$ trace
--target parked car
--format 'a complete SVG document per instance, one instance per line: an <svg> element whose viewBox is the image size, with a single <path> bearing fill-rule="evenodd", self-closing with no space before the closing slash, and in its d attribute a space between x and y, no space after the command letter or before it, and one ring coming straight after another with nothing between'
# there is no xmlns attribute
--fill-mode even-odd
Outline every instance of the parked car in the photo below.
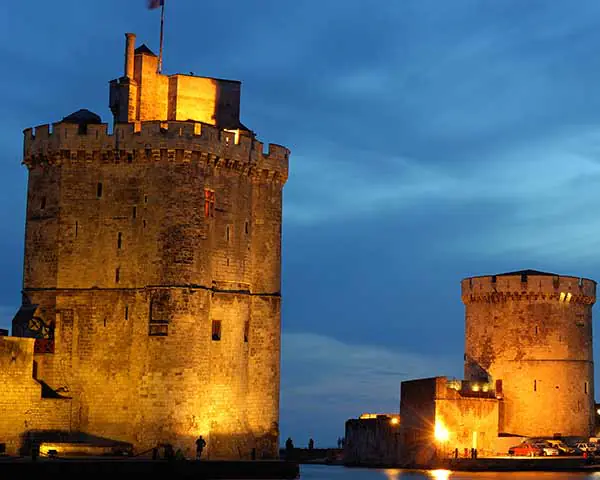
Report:
<svg viewBox="0 0 600 480"><path fill-rule="evenodd" d="M540 442L532 445L534 446L542 449L542 455L545 456L556 456L560 455L560 450L554 446L547 442Z"/></svg>
<svg viewBox="0 0 600 480"><path fill-rule="evenodd" d="M525 442L518 445L509 448L508 453L511 456L542 456L543 452L543 449L535 445Z"/></svg>
<svg viewBox="0 0 600 480"><path fill-rule="evenodd" d="M576 443L576 448L580 450L582 452L590 453L594 454L597 453L597 445L592 443Z"/></svg>
<svg viewBox="0 0 600 480"><path fill-rule="evenodd" d="M547 443L554 447L558 449L561 455L575 455L580 454L580 451L574 447L569 446L561 440L551 439L547 439Z"/></svg>

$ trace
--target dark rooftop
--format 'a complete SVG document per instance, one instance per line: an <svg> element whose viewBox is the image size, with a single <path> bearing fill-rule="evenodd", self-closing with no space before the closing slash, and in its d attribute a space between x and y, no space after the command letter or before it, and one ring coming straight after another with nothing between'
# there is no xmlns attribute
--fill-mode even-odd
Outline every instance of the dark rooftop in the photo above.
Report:
<svg viewBox="0 0 600 480"><path fill-rule="evenodd" d="M157 57L156 56L156 54L149 49L145 44L142 44L141 46L135 49L134 53L137 54L145 54L149 55Z"/></svg>
<svg viewBox="0 0 600 480"><path fill-rule="evenodd" d="M81 125L96 124L101 124L101 117L98 115L86 109L81 109L65 117L61 121L61 123L69 123Z"/></svg>
<svg viewBox="0 0 600 480"><path fill-rule="evenodd" d="M526 269L524 270L523 270L498 274L495 276L510 276L525 275L548 276L558 276L558 274L548 272L544 272L536 270L530 269Z"/></svg>

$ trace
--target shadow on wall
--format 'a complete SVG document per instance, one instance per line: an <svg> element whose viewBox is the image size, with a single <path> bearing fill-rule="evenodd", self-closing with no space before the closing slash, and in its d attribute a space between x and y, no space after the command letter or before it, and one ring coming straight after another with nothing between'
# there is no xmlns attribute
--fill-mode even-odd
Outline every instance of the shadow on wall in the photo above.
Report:
<svg viewBox="0 0 600 480"><path fill-rule="evenodd" d="M464 372L465 380L470 380L488 382L492 381L492 378L488 371L481 366L474 358L469 355L465 354L464 358L465 364L465 370Z"/></svg>

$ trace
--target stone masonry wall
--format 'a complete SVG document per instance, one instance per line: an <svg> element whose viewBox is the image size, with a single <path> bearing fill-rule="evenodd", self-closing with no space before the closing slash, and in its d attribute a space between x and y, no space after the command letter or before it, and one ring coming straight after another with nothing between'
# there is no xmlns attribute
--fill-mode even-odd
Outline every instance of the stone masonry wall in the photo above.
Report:
<svg viewBox="0 0 600 480"><path fill-rule="evenodd" d="M500 275L496 277L479 277L463 280L462 285L466 316L465 377L472 380L487 375L494 381L501 381L501 390L504 396L504 406L500 421L500 432L532 436L551 436L555 434L589 436L592 432L594 417L594 394L592 338L592 306L595 300L595 282L571 277L544 275Z"/></svg>
<svg viewBox="0 0 600 480"><path fill-rule="evenodd" d="M43 430L68 431L70 427L70 400L46 399L41 398L41 386L33 377L34 364L33 359L34 340L24 338L0 337L0 443L6 443L7 453L11 455L19 454L25 437L32 432Z"/></svg>
<svg viewBox="0 0 600 480"><path fill-rule="evenodd" d="M71 429L133 443L138 451L168 441L192 456L195 438L201 433L208 441L207 455L211 458L249 458L253 448L259 458L275 458L278 445L280 335L281 193L287 174L287 149L274 145L264 154L261 143L250 137L221 131L209 125L191 122L146 122L139 124L117 124L114 135L108 135L106 125L88 125L84 132L75 125L60 123L25 131L25 159L29 174L24 295L47 317L56 318L55 354L36 354L39 375L49 386L73 396L70 418ZM213 322L220 322L221 339L213 340ZM214 201L206 206L207 192L214 192ZM158 327L163 335L151 335Z"/></svg>

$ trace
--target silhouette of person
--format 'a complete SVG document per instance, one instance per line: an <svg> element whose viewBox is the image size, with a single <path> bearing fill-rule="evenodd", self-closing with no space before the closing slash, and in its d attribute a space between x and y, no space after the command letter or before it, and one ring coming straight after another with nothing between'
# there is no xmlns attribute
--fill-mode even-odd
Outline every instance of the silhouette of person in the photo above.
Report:
<svg viewBox="0 0 600 480"><path fill-rule="evenodd" d="M201 434L195 442L196 446L196 459L199 460L201 459L201 455L206 445L206 442L203 438Z"/></svg>
<svg viewBox="0 0 600 480"><path fill-rule="evenodd" d="M294 449L294 445L292 440L289 436L285 443L285 447L288 452L293 450Z"/></svg>

